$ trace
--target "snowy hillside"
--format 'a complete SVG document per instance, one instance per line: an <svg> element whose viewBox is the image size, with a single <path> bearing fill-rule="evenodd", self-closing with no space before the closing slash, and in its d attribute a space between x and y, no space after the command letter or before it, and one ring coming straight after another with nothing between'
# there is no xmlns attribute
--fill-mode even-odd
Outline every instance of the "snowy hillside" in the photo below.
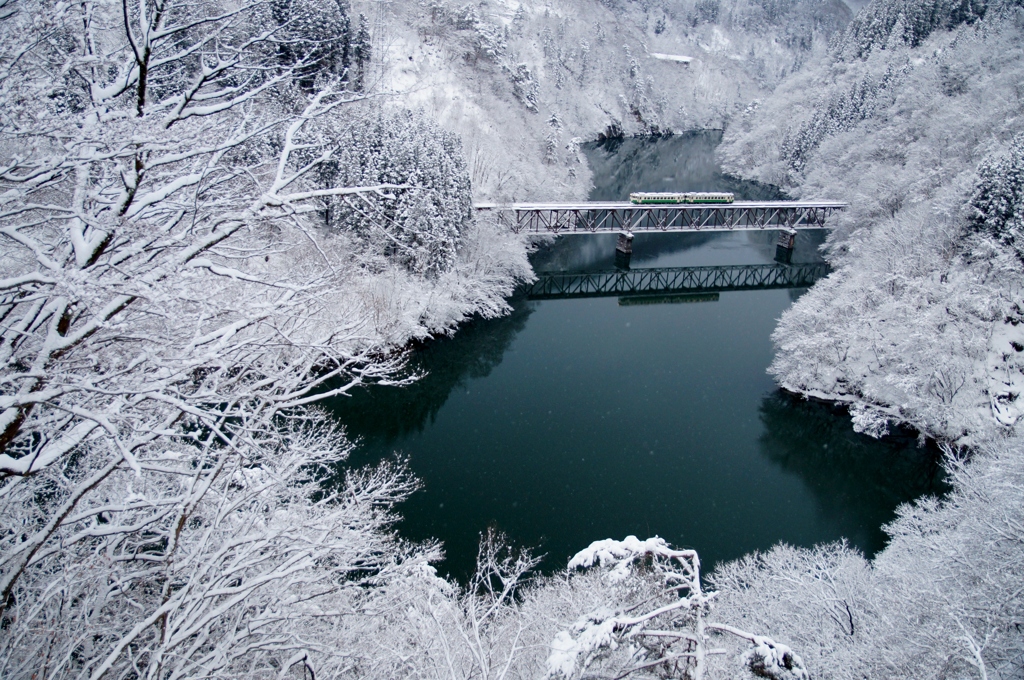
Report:
<svg viewBox="0 0 1024 680"><path fill-rule="evenodd" d="M750 101L764 95L801 65L821 58L830 36L849 21L849 9L837 0L806 0L762 4L748 0L650 3L581 1L493 0L469 4L447 0L393 4L380 14L381 86L407 105L418 106L462 137L477 199L541 199L582 197L588 189L589 176L578 150L579 142L604 135L647 134L722 127Z"/></svg>
<svg viewBox="0 0 1024 680"><path fill-rule="evenodd" d="M866 430L882 431L886 420L909 422L936 436L971 441L1010 432L1020 413L1017 311L1022 271L1011 247L1015 238L989 226L983 239L974 224L981 212L971 197L989 195L993 185L1008 185L998 209L1012 215L1020 209L1018 162L1010 140L1022 130L1020 81L1024 73L1020 8L1010 4L941 7L933 11L928 3L878 1L865 8L834 47L828 62L794 76L728 132L721 151L729 170L782 185L794 194L850 201L851 209L838 220L829 240L829 254L838 271L785 314L775 338L779 352L772 370L789 389L854 403L859 422ZM979 175L982 162L991 169Z"/></svg>

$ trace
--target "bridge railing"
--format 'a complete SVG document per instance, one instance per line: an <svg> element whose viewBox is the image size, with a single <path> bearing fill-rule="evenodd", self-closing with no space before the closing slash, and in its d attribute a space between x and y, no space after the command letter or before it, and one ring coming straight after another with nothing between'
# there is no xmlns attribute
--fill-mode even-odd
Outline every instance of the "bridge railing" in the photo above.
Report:
<svg viewBox="0 0 1024 680"><path fill-rule="evenodd" d="M835 202L778 201L774 202L737 202L729 204L698 205L686 204L660 205L636 205L629 203L596 202L573 204L476 204L477 212L494 214L500 222L516 233L585 233L618 232L751 230L786 228L824 228L826 222L833 214L846 208L846 204Z"/></svg>

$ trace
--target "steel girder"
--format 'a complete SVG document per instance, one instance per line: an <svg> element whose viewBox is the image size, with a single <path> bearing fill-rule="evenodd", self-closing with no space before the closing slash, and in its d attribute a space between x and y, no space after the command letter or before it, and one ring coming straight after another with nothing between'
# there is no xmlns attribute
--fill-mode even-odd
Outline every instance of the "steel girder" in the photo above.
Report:
<svg viewBox="0 0 1024 680"><path fill-rule="evenodd" d="M675 205L639 206L616 208L575 206L562 208L553 206L493 208L499 221L515 233L590 233L628 231L632 232L655 231L668 232L726 230L755 230L785 227L794 228L824 228L825 222L831 215L845 207L837 204L809 205L794 202L791 206L771 202L763 207L748 205Z"/></svg>
<svg viewBox="0 0 1024 680"><path fill-rule="evenodd" d="M808 287L830 272L828 263L784 265L776 264L696 267L599 271L595 272L560 272L541 274L538 279L528 290L529 299L557 299L633 295L649 295L694 292L715 292Z"/></svg>

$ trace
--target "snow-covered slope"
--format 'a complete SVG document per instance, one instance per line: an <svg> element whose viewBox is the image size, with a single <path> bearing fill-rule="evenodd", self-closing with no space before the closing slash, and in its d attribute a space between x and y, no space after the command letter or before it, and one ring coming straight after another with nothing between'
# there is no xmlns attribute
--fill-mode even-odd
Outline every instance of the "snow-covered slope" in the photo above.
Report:
<svg viewBox="0 0 1024 680"><path fill-rule="evenodd" d="M644 3L585 0L488 0L472 4L435 0L431 2L390 4L387 12L377 12L375 29L379 34L379 86L404 106L422 107L443 125L462 135L476 198L503 199L581 198L589 187L589 176L577 144L604 135L663 133L701 128L721 128L753 99L767 95L775 85L806 62L821 58L829 37L850 19L848 7L838 0L803 0L766 4L746 0ZM362 11L373 12L378 3L366 3Z"/></svg>
<svg viewBox="0 0 1024 680"><path fill-rule="evenodd" d="M979 244L971 196L979 190L978 166L986 157L995 164L1024 124L1019 114L1024 73L1020 9L1011 5L977 6L974 16L953 5L928 13L912 13L914 2L875 1L856 18L826 64L795 76L727 132L722 149L729 170L786 186L794 195L848 200L852 208L835 223L828 250L837 271L785 314L775 336L778 352L772 371L788 389L854 403L859 425L870 431L883 432L886 420L909 422L932 435L966 442L1012 433L1017 417L1017 349L1022 341L1014 310L1020 296L1021 266L999 237ZM1011 173L999 181L1020 183Z"/></svg>

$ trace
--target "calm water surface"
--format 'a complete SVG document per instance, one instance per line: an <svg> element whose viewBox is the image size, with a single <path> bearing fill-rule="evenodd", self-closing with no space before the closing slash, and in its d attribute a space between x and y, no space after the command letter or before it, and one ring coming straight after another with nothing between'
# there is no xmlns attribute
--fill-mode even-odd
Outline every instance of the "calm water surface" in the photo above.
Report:
<svg viewBox="0 0 1024 680"><path fill-rule="evenodd" d="M781 394L765 371L773 357L770 336L780 315L804 290L724 292L714 301L623 306L616 298L530 301L519 295L509 318L468 323L454 338L436 341L417 351L411 366L427 377L407 388L369 388L328 405L360 444L351 462L358 465L401 453L424 487L401 506L400 532L409 539L441 538L448 556L441 570L463 579L472 569L480 532L492 526L545 555L544 569L553 570L594 539L661 535L676 546L697 548L707 566L782 542L805 546L844 538L870 555L885 545L881 525L893 518L898 503L943 490L936 452L908 435L877 441L854 433L844 412ZM594 200L624 199L631 190L733 190L739 198L774 198L770 189L723 178L712 156L718 135L700 134L657 140L632 140L586 150L595 174ZM632 268L770 263L774 254L774 233L739 233L636 236ZM533 256L537 271L608 269L614 266L614 236L565 236ZM793 261L816 261L821 234L801 232Z"/></svg>

